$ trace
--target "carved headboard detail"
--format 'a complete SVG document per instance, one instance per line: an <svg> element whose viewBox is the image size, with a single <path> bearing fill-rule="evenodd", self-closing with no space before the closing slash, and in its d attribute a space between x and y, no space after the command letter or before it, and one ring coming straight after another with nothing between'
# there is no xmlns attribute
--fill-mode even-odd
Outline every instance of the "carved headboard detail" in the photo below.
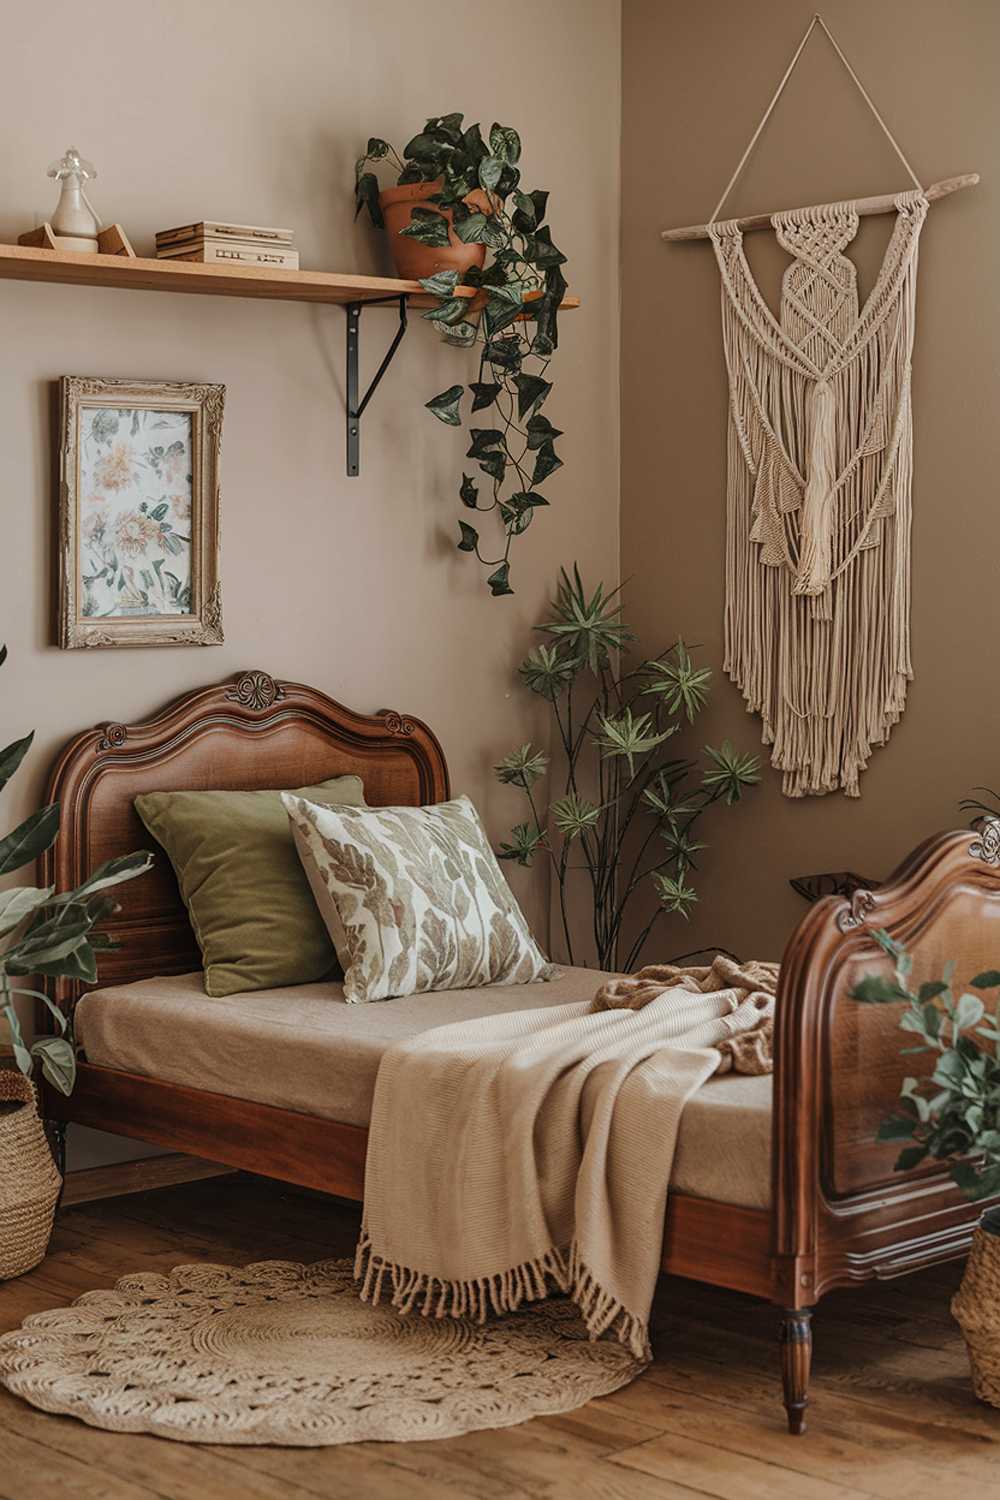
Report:
<svg viewBox="0 0 1000 1500"><path fill-rule="evenodd" d="M969 1212L942 1163L929 1160L908 1173L893 1170L901 1143L875 1139L880 1122L895 1111L903 1076L931 1070L935 1054L905 1055L899 1007L859 1005L849 994L865 973L891 974L891 962L872 935L880 927L908 948L914 963L911 985L941 978L946 960L957 961L956 982L964 987L975 974L997 967L1000 943L1000 826L935 835L916 849L876 891L856 890L850 899L828 896L812 905L789 940L782 963L777 1005L775 1078L776 1104L775 1196L778 1252L786 1266L817 1278L816 1289L868 1273L891 1249L890 1223L920 1212L921 1234L940 1235L941 1254L968 1240ZM809 1266L817 1240L817 1213L826 1216L827 1262ZM836 1260L828 1246L850 1242L848 1260Z"/></svg>
<svg viewBox="0 0 1000 1500"><path fill-rule="evenodd" d="M218 685L185 694L152 718L134 724L104 723L74 737L58 757L49 778L48 799L62 803L61 830L54 846L41 860L41 882L69 889L105 859L147 846L158 850L156 865L148 875L119 887L121 911L103 926L123 947L100 954L101 985L199 968L200 958L169 862L151 839L134 810L133 797L151 790L282 788L309 785L344 773L361 775L367 801L373 805L421 805L446 799L450 789L443 749L430 729L418 720L389 709L371 717L355 713L312 687L276 679L252 669ZM56 996L62 1001L72 999L80 987L61 982Z"/></svg>

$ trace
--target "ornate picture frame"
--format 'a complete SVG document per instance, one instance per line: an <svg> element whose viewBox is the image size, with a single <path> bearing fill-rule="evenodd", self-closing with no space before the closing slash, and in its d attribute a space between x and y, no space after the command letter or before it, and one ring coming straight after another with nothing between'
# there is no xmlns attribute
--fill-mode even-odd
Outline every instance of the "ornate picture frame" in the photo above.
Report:
<svg viewBox="0 0 1000 1500"><path fill-rule="evenodd" d="M219 557L219 462L225 391L224 385L69 376L60 380L58 532L58 644L65 649L117 646L215 645L223 643Z"/></svg>

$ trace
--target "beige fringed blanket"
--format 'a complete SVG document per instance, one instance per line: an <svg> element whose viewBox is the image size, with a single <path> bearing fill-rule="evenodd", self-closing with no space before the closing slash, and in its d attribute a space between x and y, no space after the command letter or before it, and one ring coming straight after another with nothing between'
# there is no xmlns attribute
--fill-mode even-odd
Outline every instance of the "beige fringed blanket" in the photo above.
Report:
<svg viewBox="0 0 1000 1500"><path fill-rule="evenodd" d="M367 1156L363 1226L355 1264L364 1299L375 1301L387 1293L400 1311L482 1318L546 1295L553 1284L573 1297L593 1338L612 1328L640 1359L649 1356L648 1317L659 1268L667 1190L681 1113L688 1098L717 1070L769 1071L776 965L731 966L719 959L710 969L654 968L604 986L594 1001L513 1013L439 1027L388 1049L376 1082Z"/></svg>

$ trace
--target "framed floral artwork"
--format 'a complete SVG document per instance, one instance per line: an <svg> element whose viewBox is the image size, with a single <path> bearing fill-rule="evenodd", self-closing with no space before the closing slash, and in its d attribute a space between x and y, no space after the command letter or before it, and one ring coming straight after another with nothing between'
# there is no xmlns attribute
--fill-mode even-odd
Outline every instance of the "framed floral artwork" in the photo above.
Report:
<svg viewBox="0 0 1000 1500"><path fill-rule="evenodd" d="M64 648L197 644L223 643L219 573L219 459L225 387L221 385L72 377L60 381L59 586L59 644Z"/></svg>

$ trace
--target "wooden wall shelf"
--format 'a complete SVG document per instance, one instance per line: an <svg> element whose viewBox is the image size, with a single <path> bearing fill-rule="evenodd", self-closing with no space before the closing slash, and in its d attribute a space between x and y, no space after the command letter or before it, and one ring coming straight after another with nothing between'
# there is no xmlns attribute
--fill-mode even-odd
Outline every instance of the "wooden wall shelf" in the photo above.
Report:
<svg viewBox="0 0 1000 1500"><path fill-rule="evenodd" d="M149 258L46 250L16 245L0 244L0 278L143 290L246 297L340 305L386 301L405 296L413 307L433 304L416 281L342 273L229 266ZM566 297L562 307L567 310L580 306L578 298ZM474 296L473 287L456 287L455 296Z"/></svg>
<svg viewBox="0 0 1000 1500"><path fill-rule="evenodd" d="M436 305L416 281L342 273L222 265L109 254L91 254L0 243L0 278L125 289L253 298L344 306L348 316L346 412L347 475L354 478L360 470L359 440L361 416L398 347L406 327L407 307L423 308ZM398 307L400 320L399 329L363 399L358 396L358 376L361 308L365 305ZM477 289L458 285L453 295L472 299ZM578 308L579 298L564 297L562 310Z"/></svg>

